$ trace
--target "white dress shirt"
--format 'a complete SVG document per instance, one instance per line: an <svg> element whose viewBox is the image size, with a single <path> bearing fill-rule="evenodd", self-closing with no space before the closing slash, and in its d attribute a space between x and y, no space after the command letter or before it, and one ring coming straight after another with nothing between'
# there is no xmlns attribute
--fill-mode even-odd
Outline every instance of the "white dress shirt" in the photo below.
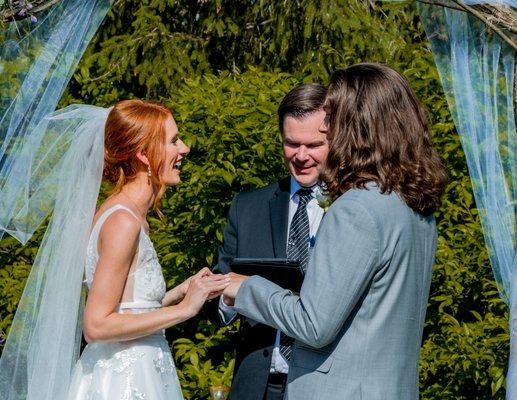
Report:
<svg viewBox="0 0 517 400"><path fill-rule="evenodd" d="M324 210L319 205L314 194L321 193L321 189L319 185L313 186L313 198L307 203L306 208L308 215L310 232L309 244L312 248L315 243L315 237L324 214ZM280 331L277 330L271 361L270 373L288 373L288 362L280 353L279 349L280 337ZM295 193L302 188L298 182L292 177L291 178L288 223L287 240L289 237L290 225L298 206L299 200L299 196ZM232 307L225 304L223 300L223 296L220 296L219 307L219 314L223 323L227 324L231 323L237 314Z"/></svg>

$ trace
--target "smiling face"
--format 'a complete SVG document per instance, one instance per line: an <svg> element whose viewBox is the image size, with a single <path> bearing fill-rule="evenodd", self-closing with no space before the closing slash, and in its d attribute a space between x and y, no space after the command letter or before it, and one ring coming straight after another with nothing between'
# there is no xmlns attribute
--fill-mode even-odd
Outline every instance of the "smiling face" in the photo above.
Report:
<svg viewBox="0 0 517 400"><path fill-rule="evenodd" d="M174 120L171 115L165 122L165 160L161 174L164 183L169 186L175 186L181 182L180 171L182 157L183 158L190 152L190 148L184 144L178 135L178 129Z"/></svg>
<svg viewBox="0 0 517 400"><path fill-rule="evenodd" d="M329 149L324 121L327 113L323 110L319 110L301 118L297 118L290 116L286 116L283 123L283 148L285 160L291 174L300 185L305 187L309 187L317 183L319 179L319 175L324 165Z"/></svg>

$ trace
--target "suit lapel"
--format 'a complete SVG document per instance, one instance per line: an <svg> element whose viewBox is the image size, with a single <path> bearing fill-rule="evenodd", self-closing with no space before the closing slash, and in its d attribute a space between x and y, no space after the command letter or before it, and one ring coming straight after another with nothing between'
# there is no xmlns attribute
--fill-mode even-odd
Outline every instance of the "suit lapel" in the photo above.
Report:
<svg viewBox="0 0 517 400"><path fill-rule="evenodd" d="M274 249L275 258L286 258L287 234L290 191L290 178L286 178L286 179L279 181L279 186L274 195L269 201L271 229Z"/></svg>

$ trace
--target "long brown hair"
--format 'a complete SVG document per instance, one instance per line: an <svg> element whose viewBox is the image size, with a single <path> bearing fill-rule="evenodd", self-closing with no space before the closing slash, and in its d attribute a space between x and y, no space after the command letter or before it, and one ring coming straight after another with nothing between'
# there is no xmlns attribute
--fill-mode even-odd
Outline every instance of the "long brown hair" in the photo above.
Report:
<svg viewBox="0 0 517 400"><path fill-rule="evenodd" d="M165 124L167 119L172 116L171 111L162 104L135 99L119 101L109 113L105 127L105 148L103 178L114 186L110 194L117 194L125 184L133 180L138 172L145 168L143 164L136 156L137 152L145 153L149 161L152 183L160 187L154 202L154 209L160 214L158 206L165 189L165 185L161 177L165 154Z"/></svg>
<svg viewBox="0 0 517 400"><path fill-rule="evenodd" d="M408 206L415 211L425 215L432 213L440 207L447 178L445 170L440 159L431 142L428 124L424 109L411 89L407 80L398 72L382 64L368 63L361 63L336 72L332 75L328 91L325 107L330 116L329 138L330 142L329 152L322 178L327 184L328 192L333 199L352 188L365 188L365 184L370 181L376 182L382 193L394 191L402 197Z"/></svg>

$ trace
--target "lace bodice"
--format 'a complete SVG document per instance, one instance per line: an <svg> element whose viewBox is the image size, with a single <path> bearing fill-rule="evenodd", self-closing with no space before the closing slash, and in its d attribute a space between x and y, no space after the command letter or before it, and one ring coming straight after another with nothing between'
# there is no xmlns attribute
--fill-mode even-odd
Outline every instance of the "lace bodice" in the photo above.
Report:
<svg viewBox="0 0 517 400"><path fill-rule="evenodd" d="M126 283L124 302L120 303L119 310L126 309L148 309L161 307L161 301L165 294L166 288L164 279L155 249L148 235L142 227L139 236L139 241L136 259L136 263L131 268ZM117 204L106 210L98 219L91 232L87 249L87 255L85 269L86 282L89 288L91 287L99 257L97 247L99 233L106 219L114 212L121 209L125 210L137 218L135 214L129 209L119 204ZM127 296L128 288L132 288L129 298Z"/></svg>

